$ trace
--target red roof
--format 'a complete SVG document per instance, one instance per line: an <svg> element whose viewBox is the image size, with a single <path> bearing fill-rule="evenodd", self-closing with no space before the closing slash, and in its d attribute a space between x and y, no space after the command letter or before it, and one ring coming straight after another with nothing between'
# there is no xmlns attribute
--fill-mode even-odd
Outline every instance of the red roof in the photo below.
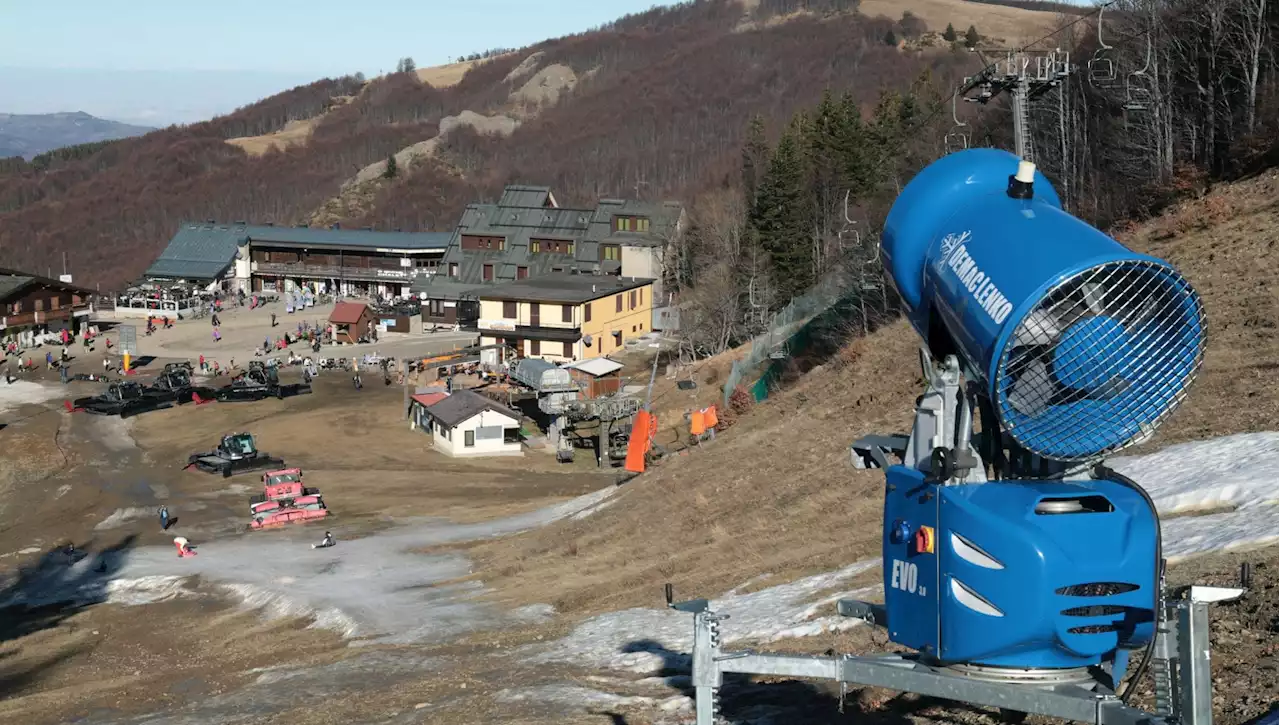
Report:
<svg viewBox="0 0 1280 725"><path fill-rule="evenodd" d="M335 307L329 318L329 321L338 324L355 324L360 321L368 305L360 303L346 302L338 302Z"/></svg>
<svg viewBox="0 0 1280 725"><path fill-rule="evenodd" d="M425 407L429 407L439 402L449 395L441 392L439 393L431 393L415 394L411 396L413 400L419 403Z"/></svg>

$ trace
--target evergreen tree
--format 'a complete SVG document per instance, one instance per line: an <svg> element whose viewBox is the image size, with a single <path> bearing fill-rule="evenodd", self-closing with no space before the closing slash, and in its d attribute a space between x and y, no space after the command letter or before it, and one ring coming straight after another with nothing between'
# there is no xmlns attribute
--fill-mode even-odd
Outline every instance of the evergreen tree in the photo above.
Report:
<svg viewBox="0 0 1280 725"><path fill-rule="evenodd" d="M809 195L802 146L803 120L797 119L784 132L770 159L768 168L758 188L754 225L763 248L770 260L771 271L780 300L785 301L807 289L813 282L813 261L809 214Z"/></svg>
<svg viewBox="0 0 1280 725"><path fill-rule="evenodd" d="M898 39L896 35L892 29L888 29L884 35L883 40L886 45L894 46L898 46Z"/></svg>
<svg viewBox="0 0 1280 725"><path fill-rule="evenodd" d="M949 23L942 35L942 39L948 42L953 42L958 38L957 33L952 24Z"/></svg>
<svg viewBox="0 0 1280 725"><path fill-rule="evenodd" d="M759 184L765 172L770 151L765 134L764 122L761 116L755 115L750 122L742 154L742 177L749 229L753 220Z"/></svg>
<svg viewBox="0 0 1280 725"><path fill-rule="evenodd" d="M981 38L975 26L971 25L966 32L965 41L966 47L973 48L979 43Z"/></svg>
<svg viewBox="0 0 1280 725"><path fill-rule="evenodd" d="M390 155L386 162L386 167L383 174L383 178L391 179L397 176L398 172L398 164L395 155Z"/></svg>

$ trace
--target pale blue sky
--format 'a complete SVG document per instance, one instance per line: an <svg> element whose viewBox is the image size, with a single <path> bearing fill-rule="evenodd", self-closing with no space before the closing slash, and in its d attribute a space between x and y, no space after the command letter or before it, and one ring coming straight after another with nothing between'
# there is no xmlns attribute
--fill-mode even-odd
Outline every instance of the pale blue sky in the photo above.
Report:
<svg viewBox="0 0 1280 725"><path fill-rule="evenodd" d="M0 112L34 113L77 110L140 123L186 122L229 110L279 90L323 77L360 71L369 76L393 69L398 57L412 56L420 67L450 62L460 56L494 47L517 47L580 31L658 4L653 0L220 0L0 0Z"/></svg>

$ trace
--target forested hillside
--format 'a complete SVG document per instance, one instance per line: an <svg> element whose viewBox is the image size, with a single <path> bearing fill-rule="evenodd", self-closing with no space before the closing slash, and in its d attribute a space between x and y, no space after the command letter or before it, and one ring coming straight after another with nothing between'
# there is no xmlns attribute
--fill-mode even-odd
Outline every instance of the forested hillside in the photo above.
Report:
<svg viewBox="0 0 1280 725"><path fill-rule="evenodd" d="M368 82L356 77L324 80L284 93L210 122L163 130L80 155L68 154L42 170L27 168L0 172L0 264L40 269L66 251L78 278L109 286L139 275L183 218L303 223L357 171L405 147L436 136L440 119L469 110L480 114L509 113L524 121L509 139L484 136L463 127L444 138L438 161L407 170L377 190L373 204L347 223L392 228L449 229L467 202L494 195L506 181L553 184L562 203L587 202L605 194L689 199L705 188L737 183L736 163L749 120L760 114L774 136L797 109L817 102L826 87L852 91L861 104L872 107L883 89L901 87L927 69L940 89L976 68L974 59L961 50L912 51L884 44L883 38L899 21L858 15L849 0L773 0L748 12L734 0L703 0L623 18L605 28L548 42L476 64L457 85L439 89L420 83L414 73L397 73ZM534 53L541 53L533 69L568 67L579 81L555 103L537 108L511 97L529 76L508 76ZM291 121L318 117L306 143L252 157L226 139L276 132Z"/></svg>
<svg viewBox="0 0 1280 725"><path fill-rule="evenodd" d="M700 0L625 17L605 27L473 62L458 82L434 88L409 69L367 82L361 76L322 80L273 97L216 120L95 147L63 150L38 166L0 163L0 265L40 269L66 252L78 280L113 286L138 276L184 218L302 223L313 220L382 228L448 230L468 202L494 198L506 182L551 184L562 204L591 203L603 195L679 199L691 207L693 226L673 281L691 299L714 299L734 341L751 332L750 309L773 309L835 264L863 254L849 240L872 248L879 219L898 188L920 165L944 152L954 87L983 67L983 56L966 48L1010 45L963 22L967 12L1026 13L1036 38L1048 17L1064 28L1041 43L1070 49L1081 66L1098 47L1093 15L1061 15L955 0L951 30L929 27L909 11L893 18L860 14L857 0ZM1105 35L1121 79L1117 88L1095 88L1083 71L1062 96L1054 92L1039 102L1036 117L1038 160L1062 184L1073 210L1101 223L1156 207L1183 190L1187 179L1230 175L1275 158L1275 0L1127 0L1108 9ZM983 109L959 108L972 144L1006 145L1007 111L998 103ZM288 144L261 143L250 154L244 137L263 137L306 123ZM1130 79L1145 85L1146 113L1125 111ZM843 215L846 195L860 235L850 235ZM393 155L410 160L386 174L378 164ZM476 121L501 120L502 133Z"/></svg>

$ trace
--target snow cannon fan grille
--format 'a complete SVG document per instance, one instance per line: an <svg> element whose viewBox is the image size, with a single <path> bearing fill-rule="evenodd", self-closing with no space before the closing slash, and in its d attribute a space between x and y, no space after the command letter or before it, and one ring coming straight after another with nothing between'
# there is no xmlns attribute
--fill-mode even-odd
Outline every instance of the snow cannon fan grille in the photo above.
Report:
<svg viewBox="0 0 1280 725"><path fill-rule="evenodd" d="M1126 260L1097 265L1060 281L1022 318L1000 353L995 390L999 398L995 406L1005 430L1022 448L1046 458L1066 462L1089 462L1148 439L1181 403L1203 360L1206 320L1198 294L1180 274L1164 264L1148 260Z"/></svg>

